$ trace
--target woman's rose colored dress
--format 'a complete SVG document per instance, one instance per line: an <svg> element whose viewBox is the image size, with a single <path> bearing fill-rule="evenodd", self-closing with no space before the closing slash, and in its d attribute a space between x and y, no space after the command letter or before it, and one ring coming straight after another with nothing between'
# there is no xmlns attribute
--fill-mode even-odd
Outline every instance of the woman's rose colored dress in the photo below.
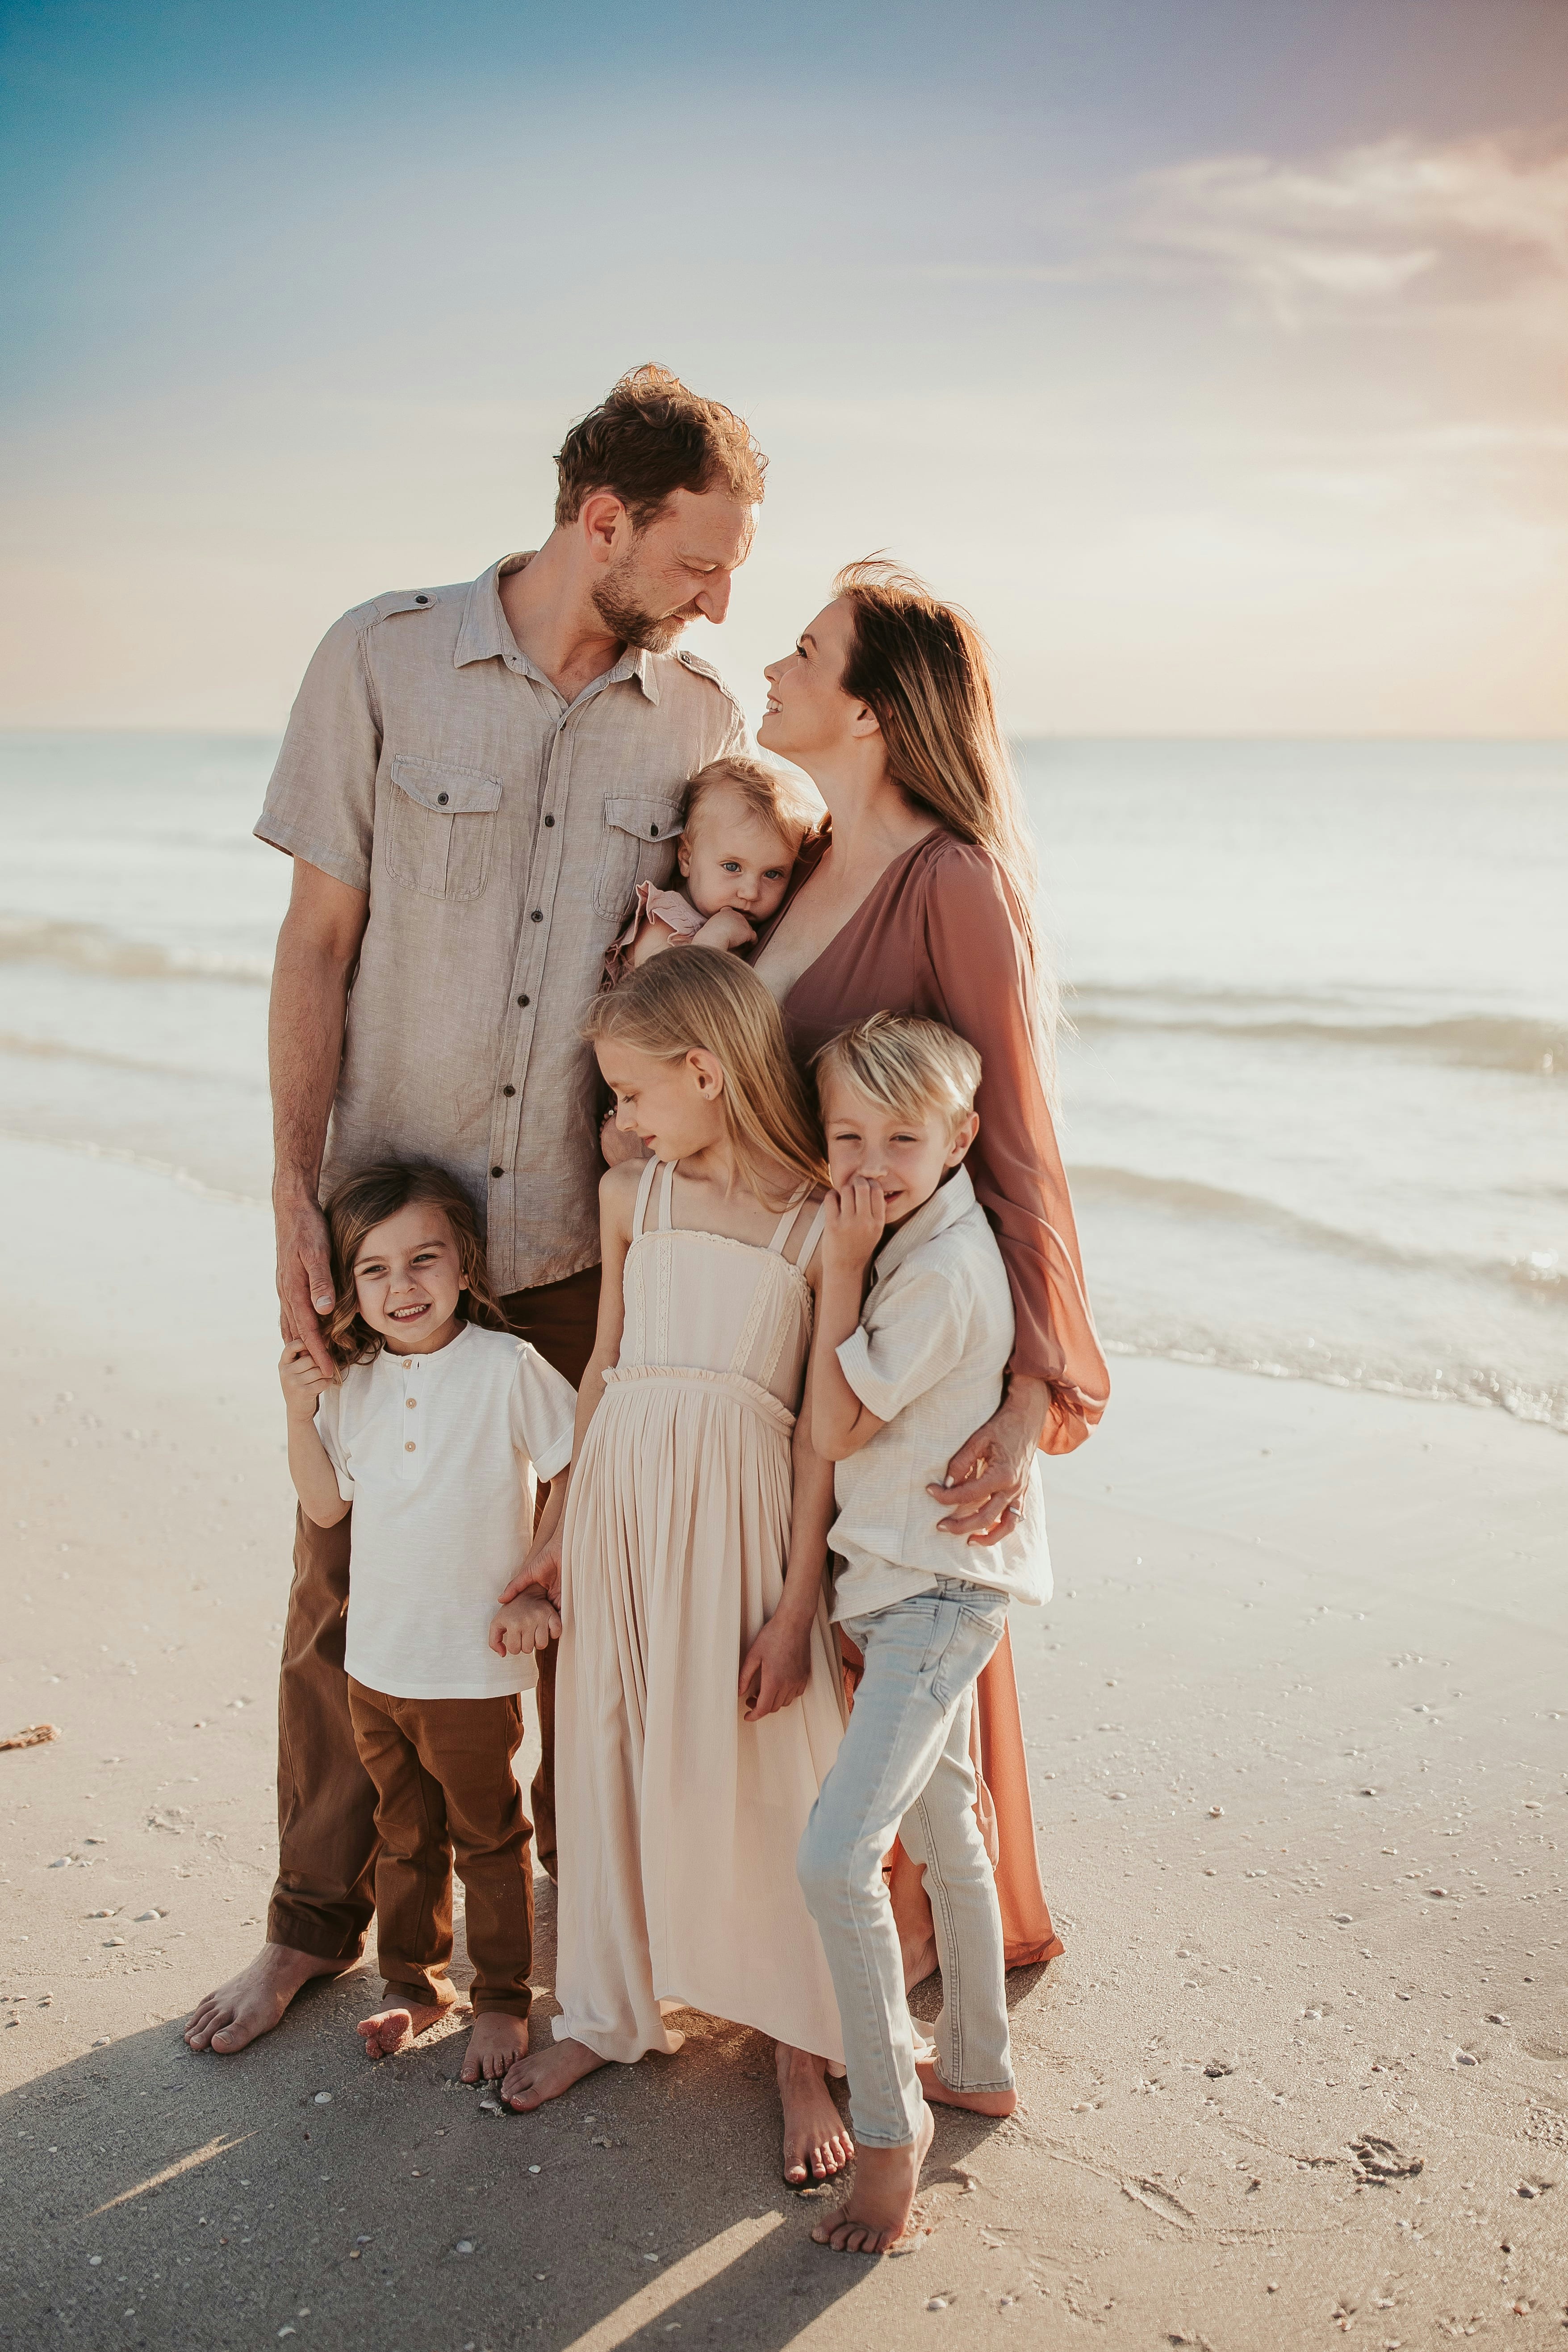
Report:
<svg viewBox="0 0 1568 2352"><path fill-rule="evenodd" d="M1109 1376L1086 1297L1074 1218L1030 1025L1028 957L1015 898L992 856L938 828L891 862L859 908L795 982L782 1005L791 1044L803 1065L835 1033L879 1010L921 1014L945 1024L981 1053L980 1132L966 1166L996 1234L1014 1292L1017 1333L1011 1370L1048 1382L1052 1400L1040 1444L1047 1453L1068 1453L1085 1440L1109 1401ZM974 1716L983 1825L995 1869L1009 1968L1047 1960L1060 1951L1041 1886L1013 1655L1006 1635L980 1681ZM920 1875L897 1849L890 1888L907 1958L930 1941L929 1910ZM757 954L826 845L807 844L784 903L752 954Z"/></svg>

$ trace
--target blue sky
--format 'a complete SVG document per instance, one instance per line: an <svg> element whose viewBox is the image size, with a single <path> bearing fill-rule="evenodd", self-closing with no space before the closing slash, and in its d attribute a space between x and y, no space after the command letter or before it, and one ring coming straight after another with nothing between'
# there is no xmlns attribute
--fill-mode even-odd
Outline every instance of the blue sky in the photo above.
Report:
<svg viewBox="0 0 1568 2352"><path fill-rule="evenodd" d="M1 447L11 485L0 557L12 623L0 647L0 720L44 724L278 725L310 646L338 609L387 585L463 577L546 529L559 432L627 364L654 356L748 414L773 461L763 528L728 625L709 647L747 697L847 557L888 546L971 604L996 647L1008 719L1028 732L1552 732L1568 729L1562 670L1568 433L1568 18L1548 0L1095 0L1095 5L432 7L4 7Z"/></svg>

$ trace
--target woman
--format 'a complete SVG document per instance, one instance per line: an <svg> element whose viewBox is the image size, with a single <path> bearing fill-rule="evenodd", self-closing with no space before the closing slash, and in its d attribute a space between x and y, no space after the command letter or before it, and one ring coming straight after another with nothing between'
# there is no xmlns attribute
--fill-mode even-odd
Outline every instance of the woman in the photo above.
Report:
<svg viewBox="0 0 1568 2352"><path fill-rule="evenodd" d="M991 1544L1014 1527L1036 1447L1062 1454L1082 1443L1105 1409L1110 1381L1086 1298L1074 1220L1048 1107L1053 997L1036 929L1034 852L996 718L986 650L969 619L893 565L864 562L839 574L833 600L802 635L792 655L764 670L771 694L757 741L808 772L826 804L830 823L799 859L791 889L752 953L754 968L780 1003L794 1048L803 1060L844 1026L882 1008L942 1020L977 1048L983 1062L979 1137L966 1164L994 1226L1014 1291L1017 1337L1003 1406L952 1459L941 1527ZM995 1861L1009 1967L1047 1959L1059 1951L1040 1884L1011 1647L1005 1639L980 1684L976 1717L987 1833ZM911 1983L935 1965L928 1908L916 1874L899 1857L892 1889Z"/></svg>

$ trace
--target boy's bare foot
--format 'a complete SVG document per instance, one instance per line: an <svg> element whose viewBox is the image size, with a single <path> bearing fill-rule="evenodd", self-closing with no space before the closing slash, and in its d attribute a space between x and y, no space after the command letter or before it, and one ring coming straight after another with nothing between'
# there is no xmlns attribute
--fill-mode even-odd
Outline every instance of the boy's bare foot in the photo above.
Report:
<svg viewBox="0 0 1568 2352"><path fill-rule="evenodd" d="M948 2105L986 2116L1005 2117L1015 2111L1017 2102L1016 2091L1011 2088L990 2091L963 2092L946 2085L933 2064L917 2062L917 2072L924 2097L929 2101Z"/></svg>
<svg viewBox="0 0 1568 2352"><path fill-rule="evenodd" d="M834 2215L824 2217L812 2231L813 2240L835 2250L877 2255L892 2250L905 2231L924 2159L934 2135L934 2123L928 2110L922 2110L921 2129L913 2144L891 2148L861 2147L857 2158L855 2179L848 2198Z"/></svg>
<svg viewBox="0 0 1568 2352"><path fill-rule="evenodd" d="M192 2014L184 2031L185 2042L195 2052L210 2048L218 2054L232 2054L277 2026L294 1997L305 1983L317 1977L341 1975L354 1963L340 1959L325 1959L284 1945L268 1942L245 1969L204 1999Z"/></svg>
<svg viewBox="0 0 1568 2352"><path fill-rule="evenodd" d="M361 2021L356 2030L363 2038L366 2058L382 2059L406 2048L460 2003L454 2001L432 2004L412 2002L394 2005Z"/></svg>
<svg viewBox="0 0 1568 2352"><path fill-rule="evenodd" d="M527 2018L499 2011L485 2011L477 2016L460 2069L460 2079L467 2083L500 2080L517 2062L529 2053L529 2023Z"/></svg>
<svg viewBox="0 0 1568 2352"><path fill-rule="evenodd" d="M502 2096L517 2112L527 2112L564 2093L575 2083L607 2062L585 2044L571 2038L549 2042L539 2051L519 2058L508 2069L502 2085Z"/></svg>
<svg viewBox="0 0 1568 2352"><path fill-rule="evenodd" d="M776 2049L776 2074L784 2116L784 2179L794 2188L835 2176L855 2158L855 2144L827 2089L823 2059L780 2042Z"/></svg>

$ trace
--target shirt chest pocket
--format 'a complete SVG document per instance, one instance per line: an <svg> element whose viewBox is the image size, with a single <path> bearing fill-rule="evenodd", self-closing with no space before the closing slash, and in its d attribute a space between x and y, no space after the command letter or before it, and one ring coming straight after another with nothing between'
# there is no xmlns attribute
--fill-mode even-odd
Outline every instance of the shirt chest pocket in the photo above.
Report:
<svg viewBox="0 0 1568 2352"><path fill-rule="evenodd" d="M680 799L667 795L606 796L604 805L604 839L595 887L595 904L599 914L615 919L624 913L634 890L644 879L664 885L672 868L674 845L682 825Z"/></svg>
<svg viewBox="0 0 1568 2352"><path fill-rule="evenodd" d="M396 755L390 762L384 866L397 885L419 894L454 901L473 898L485 888L502 788L500 780L474 771L409 755Z"/></svg>

